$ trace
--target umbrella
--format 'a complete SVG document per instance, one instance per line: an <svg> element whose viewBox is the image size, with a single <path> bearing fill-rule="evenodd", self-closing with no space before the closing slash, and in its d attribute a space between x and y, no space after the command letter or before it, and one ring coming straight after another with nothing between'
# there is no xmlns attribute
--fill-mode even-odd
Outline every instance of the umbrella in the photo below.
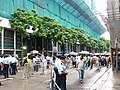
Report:
<svg viewBox="0 0 120 90"><path fill-rule="evenodd" d="M68 56L70 55L67 53L63 55Z"/></svg>
<svg viewBox="0 0 120 90"><path fill-rule="evenodd" d="M91 54L87 51L82 51L80 52L78 53L80 54L84 54L89 55Z"/></svg>
<svg viewBox="0 0 120 90"><path fill-rule="evenodd" d="M111 54L108 52L102 54L105 56L109 56Z"/></svg>
<svg viewBox="0 0 120 90"><path fill-rule="evenodd" d="M70 52L69 55L76 56L79 54L75 52Z"/></svg>
<svg viewBox="0 0 120 90"><path fill-rule="evenodd" d="M95 53L96 54L93 54L97 56L101 54L99 53Z"/></svg>
<svg viewBox="0 0 120 90"><path fill-rule="evenodd" d="M57 52L56 57L60 58L62 55L61 53L58 53Z"/></svg>
<svg viewBox="0 0 120 90"><path fill-rule="evenodd" d="M39 53L39 51L35 50L34 50L29 53L34 54Z"/></svg>
<svg viewBox="0 0 120 90"><path fill-rule="evenodd" d="M40 56L43 54L39 53L40 52L36 50L32 50L34 51L31 51L29 57L32 58L35 56L38 56L36 55Z"/></svg>

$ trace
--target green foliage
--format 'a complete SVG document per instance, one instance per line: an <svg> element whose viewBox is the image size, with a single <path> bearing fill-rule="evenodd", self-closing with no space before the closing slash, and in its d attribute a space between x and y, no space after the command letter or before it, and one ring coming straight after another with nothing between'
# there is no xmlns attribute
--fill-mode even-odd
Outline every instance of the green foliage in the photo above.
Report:
<svg viewBox="0 0 120 90"><path fill-rule="evenodd" d="M0 27L0 34L2 31L3 27Z"/></svg>
<svg viewBox="0 0 120 90"><path fill-rule="evenodd" d="M17 10L13 12L12 17L10 20L12 28L16 30L21 33L22 36L27 36L28 34L28 32L26 32L26 29L30 28L29 27L29 26L33 26L33 30L36 30L38 28L40 31L41 29L41 18L40 18L35 10L31 10L33 11L31 13L19 8L18 10L17 8Z"/></svg>
<svg viewBox="0 0 120 90"><path fill-rule="evenodd" d="M24 10L19 8L18 10L17 8L17 10L13 12L12 17L10 20L12 28L16 30L21 33L21 35L25 37L25 36L30 35L26 32L26 29L30 28L29 27L29 26L33 26L33 30L39 29L38 30L38 31L31 34L37 37L43 37L51 39L54 43L54 45L57 41L58 42L62 45L67 43L72 45L76 43L78 40L80 44L84 45L93 49L96 50L101 49L99 50L104 50L108 51L109 49L109 41L106 40L102 38L99 39L101 40L94 40L92 36L88 35L84 32L84 30L77 28L68 28L58 23L58 21L52 18L46 17L48 16L40 17L38 14L36 10L31 10L31 12L28 12Z"/></svg>
<svg viewBox="0 0 120 90"><path fill-rule="evenodd" d="M100 38L98 42L99 42L99 46L101 50L105 51L109 51L109 47L110 43L109 45L109 40L103 39L105 38Z"/></svg>

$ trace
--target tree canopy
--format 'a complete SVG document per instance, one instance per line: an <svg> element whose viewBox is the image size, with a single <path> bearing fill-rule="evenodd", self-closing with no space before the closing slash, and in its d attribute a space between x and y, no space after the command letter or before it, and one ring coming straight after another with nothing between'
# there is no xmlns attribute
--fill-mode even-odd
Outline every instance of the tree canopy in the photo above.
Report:
<svg viewBox="0 0 120 90"><path fill-rule="evenodd" d="M27 29L31 26L33 26L33 30L39 29L38 30L38 31L31 34L37 37L46 37L52 40L53 40L54 43L58 42L62 45L63 44L69 43L67 44L75 44L78 40L80 44L92 48L96 50L99 49L104 50L108 50L109 48L109 41L105 40L106 39L101 38L98 40L96 40L91 36L85 33L85 30L83 30L79 28L68 28L62 25L55 19L45 16L42 17L38 15L37 11L35 10L31 10L31 12L29 12L19 8L18 10L17 8L17 10L13 12L12 17L10 20L12 28L15 30L16 30L24 37L29 35L29 33L25 30Z"/></svg>

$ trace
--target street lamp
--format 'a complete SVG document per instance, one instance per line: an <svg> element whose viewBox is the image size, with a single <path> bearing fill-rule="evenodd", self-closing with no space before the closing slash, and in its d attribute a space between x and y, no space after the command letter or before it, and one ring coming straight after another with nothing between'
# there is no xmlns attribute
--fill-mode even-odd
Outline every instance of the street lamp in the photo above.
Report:
<svg viewBox="0 0 120 90"><path fill-rule="evenodd" d="M23 46L22 49L25 50L28 48L25 46Z"/></svg>
<svg viewBox="0 0 120 90"><path fill-rule="evenodd" d="M36 30L33 30L33 26L29 26L29 29L26 29L27 34L28 33L32 33L31 34L38 31L38 27Z"/></svg>
<svg viewBox="0 0 120 90"><path fill-rule="evenodd" d="M78 46L80 44L78 39L76 43Z"/></svg>
<svg viewBox="0 0 120 90"><path fill-rule="evenodd" d="M79 46L80 44L78 39L76 43L77 47L76 49L78 53L80 50L79 51Z"/></svg>
<svg viewBox="0 0 120 90"><path fill-rule="evenodd" d="M33 30L33 26L30 25L28 30L27 28L26 31L28 34L31 34L38 31L38 27L36 30ZM36 47L36 39L35 41L35 47ZM31 44L31 43L30 42L30 44ZM36 48L35 48L35 49L36 49Z"/></svg>

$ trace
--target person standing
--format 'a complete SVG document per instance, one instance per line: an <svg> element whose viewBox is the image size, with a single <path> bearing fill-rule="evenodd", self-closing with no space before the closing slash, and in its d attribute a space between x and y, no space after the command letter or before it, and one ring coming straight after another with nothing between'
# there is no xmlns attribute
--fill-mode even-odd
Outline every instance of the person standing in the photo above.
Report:
<svg viewBox="0 0 120 90"><path fill-rule="evenodd" d="M2 75L2 66L3 68L2 59L3 57L1 55L0 60L0 75ZM0 86L4 85L2 84L0 80Z"/></svg>
<svg viewBox="0 0 120 90"><path fill-rule="evenodd" d="M47 62L45 56L42 54L40 58L41 60L41 62L42 66L41 64L42 68L42 74L44 74L45 68L47 64L46 65Z"/></svg>
<svg viewBox="0 0 120 90"><path fill-rule="evenodd" d="M0 58L0 75L2 75L2 55Z"/></svg>
<svg viewBox="0 0 120 90"><path fill-rule="evenodd" d="M61 63L60 59L59 59L54 56L53 55L54 68L54 69L56 76L56 81L55 79L56 84L60 87L60 74L58 73L58 69ZM57 86L56 88L58 88Z"/></svg>
<svg viewBox="0 0 120 90"><path fill-rule="evenodd" d="M79 75L79 82L82 83L83 81L84 75L85 63L85 62L82 55L81 55L79 60L77 61L76 66L76 70L78 71Z"/></svg>
<svg viewBox="0 0 120 90"><path fill-rule="evenodd" d="M8 75L9 63L10 65L9 59L9 55L7 54L5 55L4 56L3 62L2 62L4 66L3 70L4 74L4 78L8 78L9 76Z"/></svg>
<svg viewBox="0 0 120 90"><path fill-rule="evenodd" d="M15 55L12 55L12 61L11 62L12 66L11 64L12 71L12 75L16 75L16 69L17 71L16 67L17 69L17 64L18 60L13 56Z"/></svg>
<svg viewBox="0 0 120 90"><path fill-rule="evenodd" d="M106 63L106 64L107 70L111 64L110 65L111 61L110 55L108 55L105 57Z"/></svg>
<svg viewBox="0 0 120 90"><path fill-rule="evenodd" d="M61 90L67 90L66 87L66 76L68 73L66 70L65 61L65 57L63 56L60 57L61 63L58 69L58 73L60 74L60 86Z"/></svg>

